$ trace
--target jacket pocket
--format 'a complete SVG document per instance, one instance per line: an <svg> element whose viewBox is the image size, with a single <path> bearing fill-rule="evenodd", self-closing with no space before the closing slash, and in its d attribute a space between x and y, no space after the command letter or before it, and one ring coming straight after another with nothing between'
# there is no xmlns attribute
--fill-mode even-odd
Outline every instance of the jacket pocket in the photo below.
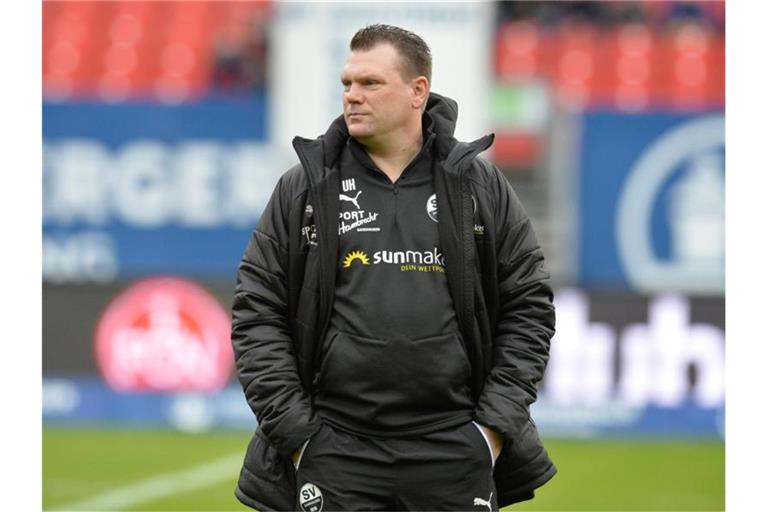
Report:
<svg viewBox="0 0 768 512"><path fill-rule="evenodd" d="M244 462L244 466L252 473L267 480L278 482L285 479L290 459L280 455L259 427L257 429L248 446Z"/></svg>
<svg viewBox="0 0 768 512"><path fill-rule="evenodd" d="M277 451L262 432L258 429L249 443L239 478L236 494L242 502L260 510L292 510L294 503L295 479L289 459L280 456Z"/></svg>
<svg viewBox="0 0 768 512"><path fill-rule="evenodd" d="M322 427L306 440L303 444L300 451L299 456L294 466L296 471L298 471L300 467L303 458L310 443L314 441L323 429Z"/></svg>
<svg viewBox="0 0 768 512"><path fill-rule="evenodd" d="M539 436L538 431L532 419L529 418L524 428L518 437L513 443L514 452L519 460L527 462L535 458L540 455L544 448Z"/></svg>
<svg viewBox="0 0 768 512"><path fill-rule="evenodd" d="M480 426L480 425L473 421L471 421L473 426L480 435L482 437L483 443L487 449L488 456L489 460L489 465L492 469L495 465L495 459L494 459L492 446L490 441Z"/></svg>
<svg viewBox="0 0 768 512"><path fill-rule="evenodd" d="M330 342L321 364L319 384L326 402L345 408L347 413L363 419L386 418L404 425L415 420L422 414L441 411L471 404L468 385L471 369L462 343L456 333L448 333L437 336L413 340L401 339L384 340L364 337L340 331Z"/></svg>

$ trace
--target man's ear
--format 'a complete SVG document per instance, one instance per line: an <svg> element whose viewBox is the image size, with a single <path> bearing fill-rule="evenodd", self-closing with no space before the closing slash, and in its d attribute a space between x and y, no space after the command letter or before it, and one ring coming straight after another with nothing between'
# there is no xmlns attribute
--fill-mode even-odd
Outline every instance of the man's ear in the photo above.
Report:
<svg viewBox="0 0 768 512"><path fill-rule="evenodd" d="M419 109L424 110L429 94L429 82L427 78L423 76L420 76L413 79L411 85L413 95L412 106L415 109Z"/></svg>

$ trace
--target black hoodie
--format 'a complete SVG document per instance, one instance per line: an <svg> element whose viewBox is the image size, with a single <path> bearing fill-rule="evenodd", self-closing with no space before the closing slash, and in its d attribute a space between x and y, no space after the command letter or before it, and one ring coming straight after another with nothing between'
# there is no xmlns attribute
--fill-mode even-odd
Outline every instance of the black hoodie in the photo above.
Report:
<svg viewBox="0 0 768 512"><path fill-rule="evenodd" d="M424 145L394 183L378 168L359 143L350 138L339 159L340 178L339 251L331 324L322 346L313 402L321 417L338 428L361 434L387 437L419 435L470 422L474 407L470 387L471 371L459 328L446 274L439 238L433 174L436 158L432 151L433 137L431 114L423 114Z"/></svg>

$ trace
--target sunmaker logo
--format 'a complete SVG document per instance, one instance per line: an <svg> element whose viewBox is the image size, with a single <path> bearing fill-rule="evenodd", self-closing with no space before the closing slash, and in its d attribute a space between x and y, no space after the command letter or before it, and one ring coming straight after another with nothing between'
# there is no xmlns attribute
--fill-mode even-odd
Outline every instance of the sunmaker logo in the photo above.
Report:
<svg viewBox="0 0 768 512"><path fill-rule="evenodd" d="M362 265L370 265L369 258L367 254L359 250L348 253L344 260L343 265L344 268L349 268L355 260L359 260Z"/></svg>
<svg viewBox="0 0 768 512"><path fill-rule="evenodd" d="M400 265L400 271L441 272L445 272L445 266L444 257L436 247L428 251L404 250L406 251L397 251L383 250L377 251L373 254L371 263L368 256L364 251L358 250L349 252L344 259L343 264L343 268L350 268L355 260L359 260L362 265L378 265L382 264L391 265Z"/></svg>
<svg viewBox="0 0 768 512"><path fill-rule="evenodd" d="M416 264L420 265L425 264L430 265L435 264L443 267L445 266L443 257L436 247L431 251L385 251L377 251L373 256L374 260L374 264L384 263L393 264Z"/></svg>

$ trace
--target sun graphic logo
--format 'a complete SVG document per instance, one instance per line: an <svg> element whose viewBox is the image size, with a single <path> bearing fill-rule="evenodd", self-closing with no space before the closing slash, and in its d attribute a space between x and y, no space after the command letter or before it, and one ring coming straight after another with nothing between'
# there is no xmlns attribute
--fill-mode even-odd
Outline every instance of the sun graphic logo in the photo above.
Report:
<svg viewBox="0 0 768 512"><path fill-rule="evenodd" d="M369 258L363 251L353 251L348 254L345 258L343 264L343 268L349 268L352 264L354 260L358 260L364 265L370 265Z"/></svg>

